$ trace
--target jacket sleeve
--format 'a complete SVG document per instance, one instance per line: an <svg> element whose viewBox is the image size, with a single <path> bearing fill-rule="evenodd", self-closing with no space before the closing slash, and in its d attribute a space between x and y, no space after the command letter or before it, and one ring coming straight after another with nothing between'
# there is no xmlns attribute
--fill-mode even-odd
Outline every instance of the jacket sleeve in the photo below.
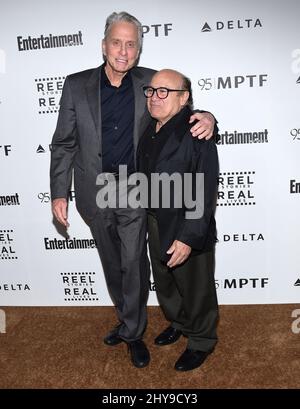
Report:
<svg viewBox="0 0 300 409"><path fill-rule="evenodd" d="M183 242L196 250L202 250L205 246L209 234L215 234L215 222L214 215L216 204L219 168L217 150L215 142L211 139L207 141L203 141L193 140L194 147L193 158L194 167L193 172L193 184L192 189L193 195L193 199L196 203L195 207L191 209L185 209L185 213L193 211L190 214L192 218L185 217L179 230L176 239ZM196 184L196 174L203 174L203 180L200 176L200 186ZM201 192L204 181L204 188L202 195Z"/></svg>
<svg viewBox="0 0 300 409"><path fill-rule="evenodd" d="M78 149L77 136L76 115L71 92L69 76L67 77L64 84L60 105L60 109L56 129L53 136L51 147L50 181L51 195L51 199L60 198L67 198L69 190L71 186L73 163L75 155Z"/></svg>

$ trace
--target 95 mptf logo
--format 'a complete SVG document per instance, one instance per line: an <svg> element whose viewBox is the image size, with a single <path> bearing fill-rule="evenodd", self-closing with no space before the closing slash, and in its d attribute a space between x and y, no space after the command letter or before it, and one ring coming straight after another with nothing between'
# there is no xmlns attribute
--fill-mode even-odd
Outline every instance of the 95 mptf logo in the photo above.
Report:
<svg viewBox="0 0 300 409"><path fill-rule="evenodd" d="M300 140L300 128L294 128L290 130L290 135L292 136L293 140L293 141L298 140Z"/></svg>
<svg viewBox="0 0 300 409"><path fill-rule="evenodd" d="M207 78L202 78L198 80L198 85L202 91L204 91L230 89L246 88L263 87L266 83L268 78L268 74L250 74L246 75L240 75L223 77Z"/></svg>

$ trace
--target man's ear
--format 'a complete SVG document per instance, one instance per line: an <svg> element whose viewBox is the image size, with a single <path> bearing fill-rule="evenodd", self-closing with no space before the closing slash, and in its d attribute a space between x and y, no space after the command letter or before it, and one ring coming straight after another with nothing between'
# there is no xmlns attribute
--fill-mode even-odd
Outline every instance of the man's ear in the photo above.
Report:
<svg viewBox="0 0 300 409"><path fill-rule="evenodd" d="M188 91L184 91L181 96L180 99L181 97L181 105L184 106L185 106L189 98L189 93Z"/></svg>
<svg viewBox="0 0 300 409"><path fill-rule="evenodd" d="M104 38L102 41L102 53L105 57L106 55L106 43Z"/></svg>

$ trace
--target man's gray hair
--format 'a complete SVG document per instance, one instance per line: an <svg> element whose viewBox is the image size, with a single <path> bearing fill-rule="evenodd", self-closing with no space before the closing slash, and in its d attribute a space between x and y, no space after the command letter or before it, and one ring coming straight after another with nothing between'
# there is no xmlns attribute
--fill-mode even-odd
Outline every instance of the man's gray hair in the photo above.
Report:
<svg viewBox="0 0 300 409"><path fill-rule="evenodd" d="M186 104L188 106L192 109L193 109L193 97L192 93L191 80L187 77L182 74L181 73L182 77L182 88L183 90L187 90L189 93L189 97Z"/></svg>
<svg viewBox="0 0 300 409"><path fill-rule="evenodd" d="M134 24L136 26L138 34L138 43L139 51L141 51L143 40L143 32L142 25L138 19L128 13L123 11L123 12L116 13L118 12L113 12L112 14L107 17L105 26L104 35L104 39L106 39L108 35L112 25L117 22L126 22Z"/></svg>

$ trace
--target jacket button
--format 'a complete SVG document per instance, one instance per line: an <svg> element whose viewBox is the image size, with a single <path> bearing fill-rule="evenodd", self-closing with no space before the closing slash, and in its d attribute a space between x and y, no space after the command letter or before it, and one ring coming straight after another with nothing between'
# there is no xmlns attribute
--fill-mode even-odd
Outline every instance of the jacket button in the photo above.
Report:
<svg viewBox="0 0 300 409"><path fill-rule="evenodd" d="M98 157L102 157L102 154L100 153L98 153Z"/></svg>

